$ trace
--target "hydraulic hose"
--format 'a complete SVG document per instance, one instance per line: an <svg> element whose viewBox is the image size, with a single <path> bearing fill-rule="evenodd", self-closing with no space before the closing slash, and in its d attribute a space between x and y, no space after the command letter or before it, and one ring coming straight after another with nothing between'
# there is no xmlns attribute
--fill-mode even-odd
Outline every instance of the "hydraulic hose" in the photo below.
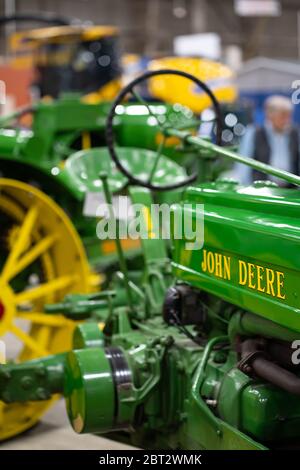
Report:
<svg viewBox="0 0 300 470"><path fill-rule="evenodd" d="M254 372L255 375L264 380L292 394L300 396L300 378L293 373L285 369L268 359L266 353L262 348L263 344L262 341L255 339L246 339L241 345L241 360L239 364L239 368L246 373Z"/></svg>

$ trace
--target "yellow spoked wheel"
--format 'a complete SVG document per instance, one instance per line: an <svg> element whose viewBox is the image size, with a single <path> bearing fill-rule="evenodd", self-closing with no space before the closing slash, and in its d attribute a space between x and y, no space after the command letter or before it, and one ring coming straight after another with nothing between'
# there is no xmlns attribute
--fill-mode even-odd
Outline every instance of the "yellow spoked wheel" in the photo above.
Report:
<svg viewBox="0 0 300 470"><path fill-rule="evenodd" d="M0 339L5 342L7 360L24 361L70 349L74 322L58 315L43 314L43 304L59 302L66 294L73 292L88 292L90 276L88 264L83 246L72 224L64 212L52 200L39 190L18 181L0 178ZM0 401L0 440L7 439L24 431L34 425L54 400L48 402L7 405Z"/></svg>

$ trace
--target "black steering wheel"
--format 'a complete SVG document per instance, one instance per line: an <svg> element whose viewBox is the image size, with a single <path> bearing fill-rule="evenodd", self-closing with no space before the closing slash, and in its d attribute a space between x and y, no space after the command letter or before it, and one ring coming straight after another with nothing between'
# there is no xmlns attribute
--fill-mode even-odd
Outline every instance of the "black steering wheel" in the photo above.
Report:
<svg viewBox="0 0 300 470"><path fill-rule="evenodd" d="M154 117L163 135L166 136L166 130L169 128L176 128L173 123L164 122L160 123L156 116L153 116L150 105L133 89L138 85L147 80L160 75L177 75L188 79L205 92L210 97L213 107L215 116L213 120L216 124L216 143L221 146L222 122L222 116L220 106L216 98L211 90L204 82L192 75L183 71L168 69L152 71L147 72L135 79L122 89L113 103L108 116L106 124L106 140L108 149L111 157L117 167L128 179L130 184L138 185L153 190L157 190L161 191L177 189L185 186L196 180L197 174L196 172L180 181L173 184L168 184L164 185L152 183L164 145L164 139L158 147L152 170L147 181L138 178L125 167L118 155L115 148L115 140L113 128L113 123L117 106L121 104L127 95L130 94L141 104L147 107L149 115ZM200 126L201 121L198 122Z"/></svg>

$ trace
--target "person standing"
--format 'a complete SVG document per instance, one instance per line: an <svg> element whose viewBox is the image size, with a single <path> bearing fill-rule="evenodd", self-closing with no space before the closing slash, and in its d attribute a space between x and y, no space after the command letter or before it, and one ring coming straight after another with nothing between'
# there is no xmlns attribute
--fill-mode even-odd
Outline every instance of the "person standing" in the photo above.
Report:
<svg viewBox="0 0 300 470"><path fill-rule="evenodd" d="M292 125L292 116L293 106L290 100L286 97L279 95L273 95L265 100L265 121L263 125L259 127L253 125L248 127L244 136L241 141L240 147L239 151L241 155L256 159L256 160L270 165L278 169L290 172L299 176L300 174L300 153L299 148L300 142L298 129ZM247 185L257 180L270 180L275 182L279 185L285 187L290 186L285 182L277 178L241 164L236 164L234 168L234 177L243 184Z"/></svg>

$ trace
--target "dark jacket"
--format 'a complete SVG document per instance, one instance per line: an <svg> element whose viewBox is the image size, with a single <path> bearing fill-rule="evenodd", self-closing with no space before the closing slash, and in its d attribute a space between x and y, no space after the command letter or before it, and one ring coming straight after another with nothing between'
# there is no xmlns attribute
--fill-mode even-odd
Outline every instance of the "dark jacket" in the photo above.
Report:
<svg viewBox="0 0 300 470"><path fill-rule="evenodd" d="M254 143L254 153L253 158L263 163L269 164L271 151L266 130L264 127L257 127L255 132ZM290 151L292 162L292 168L291 172L296 175L300 176L300 165L299 142L299 136L297 128L293 127L290 131L289 136L289 143ZM266 180L268 177L268 175L257 170L253 169L253 180Z"/></svg>

